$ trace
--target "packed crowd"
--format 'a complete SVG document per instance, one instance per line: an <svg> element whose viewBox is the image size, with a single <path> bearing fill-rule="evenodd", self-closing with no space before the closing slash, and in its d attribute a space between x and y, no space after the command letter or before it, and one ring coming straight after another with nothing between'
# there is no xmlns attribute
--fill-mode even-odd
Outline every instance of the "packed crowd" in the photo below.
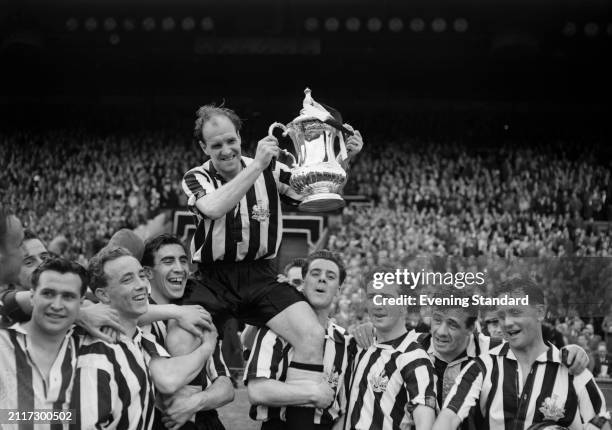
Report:
<svg viewBox="0 0 612 430"><path fill-rule="evenodd" d="M13 208L27 226L36 226L36 231L47 244L62 234L67 247L66 255L74 259L90 257L106 243L113 233L121 228L134 228L150 219L164 208L180 206L180 180L184 171L190 163L190 156L197 154L188 141L184 146L179 136L151 132L142 134L98 135L83 131L58 130L44 133L12 133L0 137L0 199L6 205Z"/></svg>

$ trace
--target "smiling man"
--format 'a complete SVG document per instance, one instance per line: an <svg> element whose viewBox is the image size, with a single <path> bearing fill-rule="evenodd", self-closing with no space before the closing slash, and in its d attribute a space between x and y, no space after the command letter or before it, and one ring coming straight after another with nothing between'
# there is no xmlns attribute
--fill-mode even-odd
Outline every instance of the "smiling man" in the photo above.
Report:
<svg viewBox="0 0 612 430"><path fill-rule="evenodd" d="M144 332L137 326L138 318L147 313L149 282L141 263L125 248L109 247L103 249L91 259L89 267L91 278L91 288L98 299L116 310L125 333L120 335L117 343L111 344L90 336L86 336L80 349L71 405L77 412L79 429L105 428L135 430L152 429L156 389L165 394L174 393L196 377L214 350L216 343L216 333L213 327L204 331L201 345L189 354L169 358L165 349L157 343L152 335Z"/></svg>
<svg viewBox="0 0 612 430"><path fill-rule="evenodd" d="M79 342L79 337L73 334L73 325L77 317L88 283L88 276L86 270L78 264L62 259L51 259L41 264L32 274L31 302L33 307L31 319L24 323L16 323L9 328L0 330L0 381L0 409L12 409L22 411L32 411L36 409L51 409L55 410L68 409ZM33 428L31 424L26 423L11 425L5 422L1 425L6 429L22 429ZM35 428L46 429L53 428L50 424L37 424Z"/></svg>
<svg viewBox="0 0 612 430"><path fill-rule="evenodd" d="M240 129L242 122L235 112L227 108L208 105L198 109L194 130L194 138L206 156L211 158L205 163L188 171L184 176L182 186L188 198L189 209L195 213L197 225L191 246L192 261L198 264L202 284L193 290L187 302L202 305L212 314L216 322L221 322L231 316L251 325L269 327L293 345L295 353L288 372L288 380L301 381L318 381L322 375L322 354L324 331L311 308L297 291L276 280L277 275L271 263L278 251L283 236L281 201L296 206L302 198L290 186L291 170L281 162L271 163L280 153L277 138L268 135L259 141L254 158L242 156ZM347 154L350 158L361 150L364 141L356 130L346 141ZM290 408L291 427L298 430L311 421L302 417L303 408ZM186 334L183 343L187 351L193 346ZM341 118L336 118L338 124L342 124Z"/></svg>
<svg viewBox="0 0 612 430"><path fill-rule="evenodd" d="M543 339L541 326L545 315L543 290L527 279L515 278L501 284L498 291L499 297L529 298L529 305L498 306L498 314L507 342L474 359L462 372L447 397L443 408L434 426L435 430L455 430L467 416L471 408L477 406L484 420L483 427L494 429L527 429L533 424L547 421L572 429L586 429L609 428L608 416L604 398L588 369L573 377L562 363L561 351L551 344L546 344Z"/></svg>
<svg viewBox="0 0 612 430"><path fill-rule="evenodd" d="M154 428L164 429L164 421L170 429L179 427L183 429L211 428L222 429L223 425L219 420L216 409L233 400L234 392L229 376L229 372L221 354L220 341L217 341L216 347L199 375L178 393L165 400L166 407L163 414L161 410L156 411ZM180 304L188 281L188 259L184 245L176 236L163 234L147 240L142 259L142 264L150 280L151 286L150 302L157 304ZM168 327L175 322L166 320L155 322L144 328L144 332L151 332L159 344L167 348Z"/></svg>
<svg viewBox="0 0 612 430"><path fill-rule="evenodd" d="M375 304L374 297L381 294L383 298L396 299L411 292L396 284L386 284L379 288L373 288L373 273L392 271L389 266L376 267L366 277L366 301L368 313L377 333L376 342L368 348L356 352L350 372L347 372L345 383L347 388L347 414L344 428L348 430L372 429L387 430L397 430L405 428L412 423L417 430L430 429L435 419L436 399L433 367L427 354L418 343L412 341L405 325L407 306Z"/></svg>

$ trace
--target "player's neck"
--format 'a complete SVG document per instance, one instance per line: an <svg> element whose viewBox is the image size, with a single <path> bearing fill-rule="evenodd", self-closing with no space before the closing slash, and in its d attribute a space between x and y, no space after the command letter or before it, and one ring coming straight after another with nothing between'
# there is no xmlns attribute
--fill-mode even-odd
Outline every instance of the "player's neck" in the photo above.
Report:
<svg viewBox="0 0 612 430"><path fill-rule="evenodd" d="M134 336L136 332L137 328L137 323L138 319L136 318L128 317L121 315L119 316L120 323L123 328L125 332L125 336L131 340Z"/></svg>
<svg viewBox="0 0 612 430"><path fill-rule="evenodd" d="M532 343L524 348L519 349L511 348L516 358L521 364L529 366L534 363L537 358L546 351L549 350L547 346L544 342L542 337L540 337Z"/></svg>
<svg viewBox="0 0 612 430"><path fill-rule="evenodd" d="M27 332L32 344L33 343L42 346L45 350L54 351L56 352L64 339L68 330L58 333L49 333L43 330L31 320L23 324L23 326Z"/></svg>
<svg viewBox="0 0 612 430"><path fill-rule="evenodd" d="M377 329L377 342L386 342L394 340L407 333L407 330L403 322L400 324L398 324L388 330L380 331L382 330Z"/></svg>
<svg viewBox="0 0 612 430"><path fill-rule="evenodd" d="M314 309L317 316L319 322L324 329L326 329L328 324L329 317L331 309L330 308L327 308L323 309Z"/></svg>
<svg viewBox="0 0 612 430"><path fill-rule="evenodd" d="M155 302L156 304L160 305L165 304L169 304L170 300L158 291L157 288L153 287L151 289L151 297Z"/></svg>

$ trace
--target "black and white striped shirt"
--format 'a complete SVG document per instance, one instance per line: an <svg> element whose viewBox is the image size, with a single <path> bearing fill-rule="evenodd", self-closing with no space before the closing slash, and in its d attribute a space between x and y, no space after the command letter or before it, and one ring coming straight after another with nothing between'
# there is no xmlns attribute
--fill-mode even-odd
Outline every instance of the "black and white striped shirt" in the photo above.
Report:
<svg viewBox="0 0 612 430"><path fill-rule="evenodd" d="M237 261L252 261L260 259L271 259L275 257L282 239L282 224L281 201L295 205L301 197L288 185L291 175L289 168L278 161L273 172L268 169L264 170L233 210L216 220L209 219L200 212L195 205L196 200L206 194L214 191L226 183L209 160L202 165L189 170L184 176L182 186L188 198L189 209L195 214L197 226L191 244L191 253L193 261L208 264L218 261L232 262ZM243 156L241 160L243 168L251 164L254 160Z"/></svg>
<svg viewBox="0 0 612 430"><path fill-rule="evenodd" d="M346 375L350 381L347 386L347 413L344 429L349 430L371 429L388 430L397 430L407 428L412 424L410 413L420 404L436 409L436 398L433 368L429 357L423 348L414 341L417 336L407 333L392 342L377 343L366 349L358 349L352 339L349 344L348 353L352 360L351 370Z"/></svg>
<svg viewBox="0 0 612 430"><path fill-rule="evenodd" d="M594 381L593 375L587 370L576 376L570 375L567 367L562 364L560 351L552 344L548 345L549 349L536 359L523 385L523 376L517 360L510 346L506 343L493 349L474 360L463 370L447 397L444 406L457 414L460 419L465 419L470 408L475 405L479 408L484 421L479 428L488 429L526 430L532 424L551 419L560 425L573 430L582 429L583 424L599 417L607 417L606 407L604 397Z"/></svg>
<svg viewBox="0 0 612 430"><path fill-rule="evenodd" d="M36 365L32 360L28 350L28 333L21 323L17 323L5 329L0 329L0 409L12 409L20 411L31 411L35 409L51 409L55 410L68 409L73 385L74 370L76 365L79 337L73 334L72 329L67 333L60 347L56 358L49 371L48 381L44 380ZM27 430L34 429L34 423L24 421L18 424L1 423L0 428ZM36 429L51 430L59 430L63 428L62 424L36 423Z"/></svg>
<svg viewBox="0 0 612 430"><path fill-rule="evenodd" d="M89 336L85 337L79 351L71 407L77 411L79 429L94 429L148 430L152 428L155 400L155 390L149 371L150 360L159 357L168 357L168 353L155 340L151 334L143 333L138 327L135 335L131 340L122 335L116 344L110 344Z"/></svg>
<svg viewBox="0 0 612 430"><path fill-rule="evenodd" d="M229 377L230 374L222 355L222 341L219 339L212 355L211 355L202 369L193 381L187 385L197 388L197 391L204 390L210 386L218 377L223 376ZM145 333L150 333L154 336L155 340L159 345L166 346L167 330L167 321L156 321L142 328ZM196 424L196 414L189 419L189 421ZM162 420L159 410L156 419ZM150 303L156 303L150 299Z"/></svg>
<svg viewBox="0 0 612 430"><path fill-rule="evenodd" d="M347 336L344 329L330 321L327 326L325 339L323 365L325 374L329 384L335 391L336 395L333 404L324 410L316 409L314 419L314 424L331 424L344 413L345 407L342 396L344 376L348 363L347 346ZM266 327L258 331L252 351L246 366L244 378L245 385L250 380L257 378L275 379L281 381L285 381L289 364L293 357L294 350L290 344ZM262 421L270 419L278 419L285 420L285 408L271 407L259 405L252 405L249 414L252 419Z"/></svg>
<svg viewBox="0 0 612 430"><path fill-rule="evenodd" d="M433 365L436 378L436 389L438 404L441 407L448 393L454 384L457 377L463 368L465 368L473 359L495 347L499 346L503 340L490 337L478 332L474 332L470 335L467 347L463 353L450 362L445 361L436 351L431 340L431 335L428 333L421 333L411 332L410 334L416 337L416 341L426 350L430 357Z"/></svg>

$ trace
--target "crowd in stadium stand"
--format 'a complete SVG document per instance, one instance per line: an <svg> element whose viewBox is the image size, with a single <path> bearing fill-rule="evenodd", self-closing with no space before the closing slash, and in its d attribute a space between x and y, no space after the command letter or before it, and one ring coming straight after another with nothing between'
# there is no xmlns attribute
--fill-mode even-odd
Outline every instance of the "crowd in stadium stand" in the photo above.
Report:
<svg viewBox="0 0 612 430"><path fill-rule="evenodd" d="M397 141L368 136L368 145L352 167L345 194L363 194L374 203L370 206L349 206L344 210L340 227L332 229L327 247L342 254L349 269L343 293L337 304L336 319L349 326L363 317L363 298L358 282L364 271L385 260L405 263L418 254L448 255L467 259L465 269L477 270L483 259L489 264L518 257L611 256L610 230L595 221L612 221L612 202L608 197L612 191L609 166L600 163L595 152L567 142L557 144L476 148L452 142L442 144L414 138ZM0 199L18 214L47 244L62 234L67 245L64 256L84 262L106 243L112 234L123 227L134 228L165 208L186 206L180 184L183 174L201 155L185 134L154 131L97 135L89 132L64 130L41 133L8 133L1 137ZM556 300L570 303L582 292L568 287L568 293Z"/></svg>

